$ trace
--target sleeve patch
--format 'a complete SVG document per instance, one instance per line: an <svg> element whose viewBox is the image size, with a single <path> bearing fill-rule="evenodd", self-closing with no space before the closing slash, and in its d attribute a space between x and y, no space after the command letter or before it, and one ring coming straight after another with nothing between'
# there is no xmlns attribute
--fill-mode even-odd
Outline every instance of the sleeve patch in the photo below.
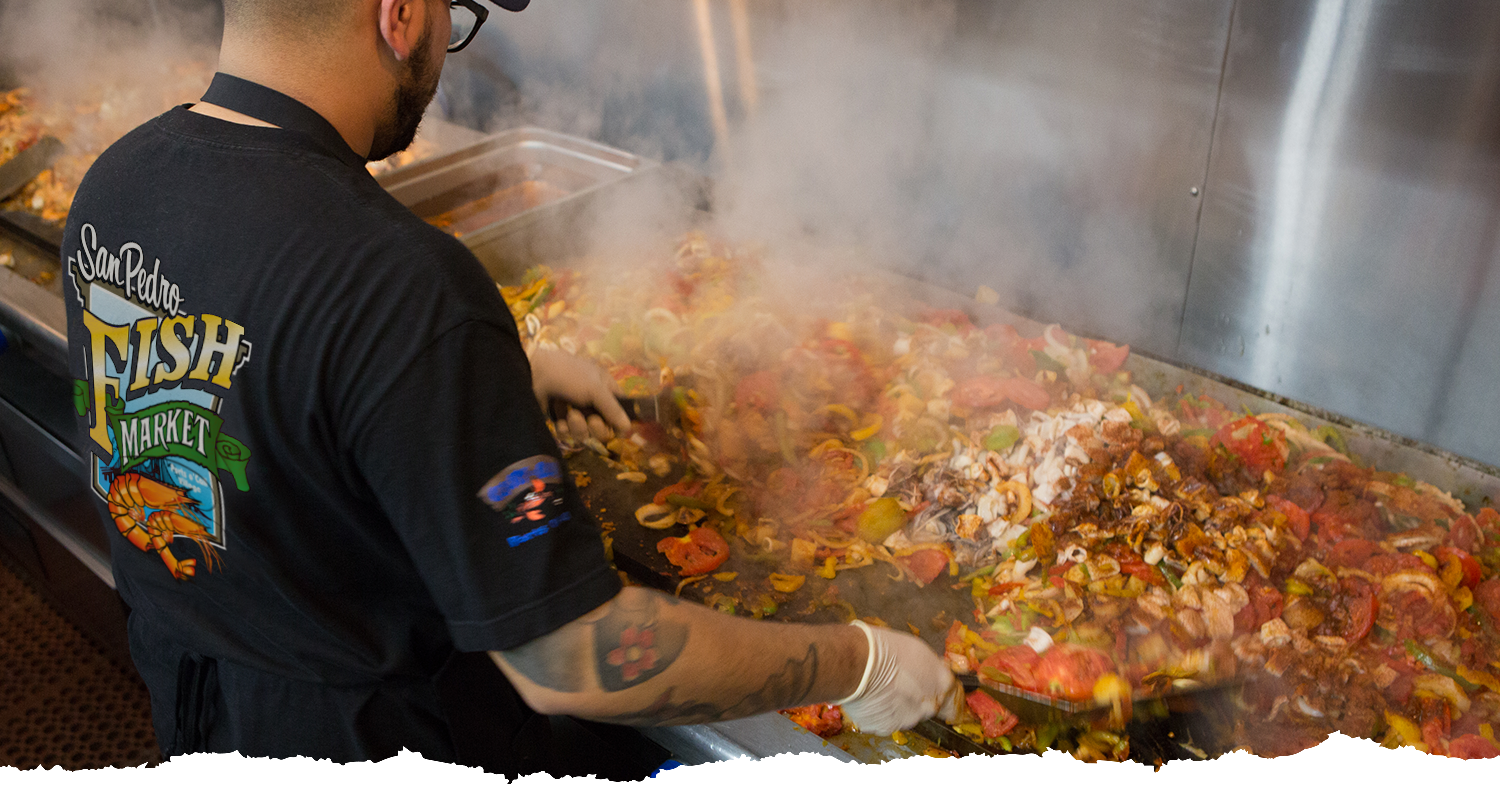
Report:
<svg viewBox="0 0 1500 800"><path fill-rule="evenodd" d="M478 492L478 497L513 524L531 526L528 532L507 538L508 544L513 547L547 533L572 516L568 513L553 514L563 506L561 466L556 459L546 456L535 456L508 466L486 483Z"/></svg>

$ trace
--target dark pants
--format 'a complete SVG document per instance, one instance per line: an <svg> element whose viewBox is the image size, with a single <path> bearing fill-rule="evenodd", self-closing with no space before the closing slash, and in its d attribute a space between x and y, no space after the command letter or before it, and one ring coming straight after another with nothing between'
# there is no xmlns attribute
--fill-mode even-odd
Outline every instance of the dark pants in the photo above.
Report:
<svg viewBox="0 0 1500 800"><path fill-rule="evenodd" d="M528 707L485 653L455 653L435 678L341 686L294 680L188 651L134 613L129 624L132 657L151 694L153 724L164 758L199 752L237 752L246 757L309 757L341 763L384 760L407 748L430 760L481 768L510 778L544 771L556 776L592 774L619 781L645 777L671 755L629 728L540 715Z"/></svg>

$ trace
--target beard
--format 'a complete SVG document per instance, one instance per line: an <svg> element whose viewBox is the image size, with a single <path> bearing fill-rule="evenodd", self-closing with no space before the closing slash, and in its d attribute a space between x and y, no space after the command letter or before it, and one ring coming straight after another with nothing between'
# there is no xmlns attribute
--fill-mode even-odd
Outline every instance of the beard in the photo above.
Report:
<svg viewBox="0 0 1500 800"><path fill-rule="evenodd" d="M375 130L368 161L380 161L408 148L413 142L425 111L435 95L438 85L442 66L433 55L431 47L432 28L430 24L417 42L406 64L406 70L393 96L385 118Z"/></svg>

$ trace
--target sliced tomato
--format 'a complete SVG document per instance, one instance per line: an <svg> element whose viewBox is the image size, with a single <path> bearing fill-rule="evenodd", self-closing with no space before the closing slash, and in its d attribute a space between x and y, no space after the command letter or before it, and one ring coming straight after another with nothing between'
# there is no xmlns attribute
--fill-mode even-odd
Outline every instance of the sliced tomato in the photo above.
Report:
<svg viewBox="0 0 1500 800"><path fill-rule="evenodd" d="M934 549L923 549L906 556L900 556L896 558L913 576L923 586L932 583L948 566L948 556L941 551Z"/></svg>
<svg viewBox="0 0 1500 800"><path fill-rule="evenodd" d="M1465 514L1452 521L1448 530L1447 539L1455 547L1470 552L1474 552L1475 548L1484 538L1478 524L1472 516Z"/></svg>
<svg viewBox="0 0 1500 800"><path fill-rule="evenodd" d="M1335 610L1341 610L1344 621L1340 636L1351 644L1362 640L1372 629L1378 611L1378 601L1372 587L1365 581L1357 579L1345 579L1340 582L1340 591L1334 602Z"/></svg>
<svg viewBox="0 0 1500 800"><path fill-rule="evenodd" d="M1032 381L1021 377L1004 378L994 374L981 374L964 379L955 386L950 397L955 404L976 409L993 407L1007 400L1030 410L1044 410L1050 405L1051 399L1046 389Z"/></svg>
<svg viewBox="0 0 1500 800"><path fill-rule="evenodd" d="M950 394L950 399L957 405L977 409L993 407L1005 401L1006 397L1004 379L1000 376L992 374L980 374L963 379L956 384Z"/></svg>
<svg viewBox="0 0 1500 800"><path fill-rule="evenodd" d="M1044 653L1032 669L1037 691L1072 700L1085 700L1093 697L1093 687L1100 677L1114 669L1113 661L1107 653L1093 648L1063 643L1055 644Z"/></svg>
<svg viewBox="0 0 1500 800"><path fill-rule="evenodd" d="M665 487L656 493L653 499L653 504L663 505L667 503L667 498L672 495L678 495L688 497L695 497L703 488L705 484L703 480L685 480Z"/></svg>
<svg viewBox="0 0 1500 800"><path fill-rule="evenodd" d="M1047 345L1045 337L1034 337L1032 338L1018 338L1008 346L1006 356L1007 363L1027 374L1037 369L1037 364L1032 352L1042 352Z"/></svg>
<svg viewBox="0 0 1500 800"><path fill-rule="evenodd" d="M876 380L861 350L850 341L831 337L820 340L812 351L818 357L811 363L802 366L818 371L819 383L826 381L832 388L834 395L848 405L862 408L879 396L882 382Z"/></svg>
<svg viewBox="0 0 1500 800"><path fill-rule="evenodd" d="M1500 748L1478 734L1467 734L1450 740L1447 756L1464 759L1486 759L1500 756Z"/></svg>
<svg viewBox="0 0 1500 800"><path fill-rule="evenodd" d="M1451 546L1439 546L1434 551L1433 555L1441 562L1449 558L1458 559L1462 572L1461 586L1472 589L1480 583L1483 577L1482 567L1478 561L1466 551Z"/></svg>
<svg viewBox="0 0 1500 800"><path fill-rule="evenodd" d="M967 313L959 309L929 309L922 312L918 318L923 322L941 328L946 325L952 326L960 334L965 334L975 326Z"/></svg>
<svg viewBox="0 0 1500 800"><path fill-rule="evenodd" d="M759 371L746 376L739 381L735 390L735 402L741 408L753 407L763 412L769 412L775 408L780 392L780 382L776 373L769 371Z"/></svg>
<svg viewBox="0 0 1500 800"><path fill-rule="evenodd" d="M1022 644L1003 648L987 657L981 662L979 672L980 677L997 683L1009 683L1022 688L1031 689L1037 685L1032 669L1040 661L1040 657L1030 646Z"/></svg>
<svg viewBox="0 0 1500 800"><path fill-rule="evenodd" d="M1007 709L994 698L982 690L975 690L966 696L966 703L971 711L979 718L982 732L985 737L992 739L1005 735L1019 723L1018 717Z"/></svg>
<svg viewBox="0 0 1500 800"><path fill-rule="evenodd" d="M1284 607L1284 599L1282 593L1274 587L1262 582L1255 585L1246 587L1250 600L1235 616L1236 630L1243 633L1257 631L1268 621L1280 617Z"/></svg>
<svg viewBox="0 0 1500 800"><path fill-rule="evenodd" d="M1181 397L1178 402L1178 415L1185 428L1189 427L1217 429L1224 425L1233 415L1223 403L1206 395L1193 396L1189 394Z"/></svg>
<svg viewBox="0 0 1500 800"><path fill-rule="evenodd" d="M1397 590L1382 595L1378 608L1377 622L1385 629L1392 632L1397 642L1409 639L1424 640L1430 637L1451 635L1455 621L1455 612L1446 598L1437 598L1423 591L1410 590L1406 591Z"/></svg>
<svg viewBox="0 0 1500 800"><path fill-rule="evenodd" d="M1166 582L1160 571L1153 566L1145 563L1141 556L1130 549L1128 545L1118 541L1112 541L1104 546L1104 551L1118 561L1122 573L1135 577L1149 584L1165 586Z"/></svg>
<svg viewBox="0 0 1500 800"><path fill-rule="evenodd" d="M1419 703L1421 710L1421 730L1423 741L1428 747L1431 753L1437 755L1447 755L1444 743L1449 737L1451 722L1450 712L1446 701L1435 697L1423 697Z"/></svg>
<svg viewBox="0 0 1500 800"><path fill-rule="evenodd" d="M1276 495L1266 495L1266 501L1287 518L1290 529L1299 539L1305 541L1310 532L1310 515L1295 503Z"/></svg>
<svg viewBox="0 0 1500 800"><path fill-rule="evenodd" d="M803 490L803 481L795 471L786 467L782 467L775 470L767 476L767 488L771 494L784 498L798 496Z"/></svg>
<svg viewBox="0 0 1500 800"><path fill-rule="evenodd" d="M1333 543L1349 538L1361 538L1380 529L1378 513L1370 503L1362 500L1352 499L1343 493L1330 492L1321 506L1309 516L1313 529L1324 542Z"/></svg>
<svg viewBox="0 0 1500 800"><path fill-rule="evenodd" d="M1365 570L1381 576L1404 570L1413 570L1431 573L1431 568L1417 556L1405 553L1379 553L1369 558L1365 564Z"/></svg>
<svg viewBox="0 0 1500 800"><path fill-rule="evenodd" d="M672 564L677 567L682 576L694 576L711 572L727 561L730 546L715 529L707 526L694 527L685 537L665 537L657 543L657 550L665 555Z"/></svg>
<svg viewBox="0 0 1500 800"><path fill-rule="evenodd" d="M1362 568L1370 558L1380 552L1380 546L1372 541L1356 538L1349 538L1338 542L1331 548L1325 558L1325 565L1331 568L1343 567L1352 568Z"/></svg>
<svg viewBox="0 0 1500 800"><path fill-rule="evenodd" d="M1489 507L1484 507L1478 513L1475 518L1477 524L1484 536L1486 543L1500 543L1500 513Z"/></svg>
<svg viewBox="0 0 1500 800"><path fill-rule="evenodd" d="M1117 559L1120 564L1121 571L1126 574L1137 578L1146 583L1159 586L1165 586L1166 580L1159 570L1140 559Z"/></svg>
<svg viewBox="0 0 1500 800"><path fill-rule="evenodd" d="M1475 602L1494 620L1500 623L1500 578L1492 578L1478 584L1473 591Z"/></svg>
<svg viewBox="0 0 1500 800"><path fill-rule="evenodd" d="M1337 543L1347 538L1360 536L1360 528L1348 519L1335 514L1321 510L1310 515L1310 520L1313 528L1321 539L1327 542Z"/></svg>
<svg viewBox="0 0 1500 800"><path fill-rule="evenodd" d="M1222 445L1256 474L1266 471L1280 472L1284 468L1289 450L1284 433L1253 417L1244 417L1222 426L1209 441L1211 446Z"/></svg>
<svg viewBox="0 0 1500 800"><path fill-rule="evenodd" d="M1121 369L1129 354L1129 345L1118 345L1102 340L1086 340L1089 363L1095 371L1102 373L1112 373Z"/></svg>
<svg viewBox="0 0 1500 800"><path fill-rule="evenodd" d="M1046 410L1051 402L1051 398L1046 389L1032 381L1021 377L1007 378L1004 390L1007 398L1018 405L1031 410Z"/></svg>

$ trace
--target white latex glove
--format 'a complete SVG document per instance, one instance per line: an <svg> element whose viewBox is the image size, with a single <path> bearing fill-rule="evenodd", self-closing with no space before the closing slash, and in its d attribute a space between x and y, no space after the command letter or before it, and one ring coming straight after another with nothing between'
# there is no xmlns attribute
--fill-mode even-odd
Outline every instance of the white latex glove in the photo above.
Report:
<svg viewBox="0 0 1500 800"><path fill-rule="evenodd" d="M863 678L854 694L840 702L844 715L864 733L884 735L910 727L925 719L938 716L948 723L956 719L961 692L954 677L945 664L923 641L909 634L871 626L857 619L852 624L862 629L869 644L869 654Z"/></svg>
<svg viewBox="0 0 1500 800"><path fill-rule="evenodd" d="M544 412L548 411L551 399L561 400L570 406L566 419L555 420L559 436L565 439L575 438L580 440L591 435L603 442L630 429L632 423L614 395L615 385L608 373L593 361L555 349L539 349L530 354L534 392ZM591 410L587 420L579 408Z"/></svg>

